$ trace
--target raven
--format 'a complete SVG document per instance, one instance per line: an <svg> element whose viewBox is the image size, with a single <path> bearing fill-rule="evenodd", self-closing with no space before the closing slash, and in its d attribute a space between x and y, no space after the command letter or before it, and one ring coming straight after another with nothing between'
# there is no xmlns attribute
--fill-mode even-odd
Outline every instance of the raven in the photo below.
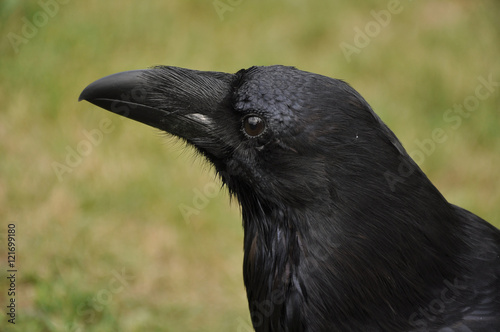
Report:
<svg viewBox="0 0 500 332"><path fill-rule="evenodd" d="M229 191L240 202L244 232L244 261L243 272L253 326L256 331L418 331L460 332L500 331L500 231L473 213L449 203L410 157L394 134L375 113L359 93L343 81L285 66L275 65L243 69L234 74L162 66L119 73L102 78L87 86L79 98L110 111L157 128L185 140L211 163Z"/></svg>

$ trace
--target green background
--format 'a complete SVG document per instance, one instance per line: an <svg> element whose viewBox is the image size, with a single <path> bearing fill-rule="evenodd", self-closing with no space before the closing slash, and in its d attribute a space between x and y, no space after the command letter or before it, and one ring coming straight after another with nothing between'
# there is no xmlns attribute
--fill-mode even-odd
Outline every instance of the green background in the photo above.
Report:
<svg viewBox="0 0 500 332"><path fill-rule="evenodd" d="M81 1L25 1L3 0L0 4L0 255L2 274L6 273L7 223L16 224L17 272L16 288L17 318L15 326L7 323L7 315L1 314L0 331L251 331L242 274L242 232L238 205L229 202L228 195L207 164L194 157L193 150L149 127L124 119L84 102L77 103L78 95L88 83L111 73L163 64L197 69L232 72L255 65L283 64L345 80L361 93L414 156L420 156L419 164L446 198L500 227L500 173L499 86L493 86L488 96L457 122L445 122L444 115L456 105L473 102L481 77L500 82L500 32L498 3L493 1L294 1L158 1L129 2ZM0 284L0 306L8 304L6 277ZM443 129L446 140L429 144L434 130ZM347 57L342 48L348 44L358 50ZM197 211L186 217L182 210L190 208ZM54 165L68 166L57 172Z"/></svg>

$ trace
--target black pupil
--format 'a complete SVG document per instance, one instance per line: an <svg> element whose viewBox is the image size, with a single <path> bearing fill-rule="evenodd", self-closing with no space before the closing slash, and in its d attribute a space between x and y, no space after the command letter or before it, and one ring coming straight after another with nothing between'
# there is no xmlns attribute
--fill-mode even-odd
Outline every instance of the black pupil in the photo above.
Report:
<svg viewBox="0 0 500 332"><path fill-rule="evenodd" d="M250 136L257 136L263 132L265 128L265 126L264 121L260 118L256 116L250 116L245 119L244 125L244 129L246 133Z"/></svg>

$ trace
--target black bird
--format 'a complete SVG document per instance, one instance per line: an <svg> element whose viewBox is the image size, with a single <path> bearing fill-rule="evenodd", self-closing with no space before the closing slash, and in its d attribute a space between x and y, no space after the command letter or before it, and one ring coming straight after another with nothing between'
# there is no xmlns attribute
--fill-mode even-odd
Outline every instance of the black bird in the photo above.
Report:
<svg viewBox="0 0 500 332"><path fill-rule="evenodd" d="M161 66L150 69L124 72L105 77L89 85L79 97L110 111L160 129L183 139L209 160L224 183L241 205L244 233L244 278L253 325L256 331L420 331L461 332L500 331L500 231L476 215L447 201L410 157L394 134L373 111L367 102L345 82L284 66L254 67L232 74Z"/></svg>

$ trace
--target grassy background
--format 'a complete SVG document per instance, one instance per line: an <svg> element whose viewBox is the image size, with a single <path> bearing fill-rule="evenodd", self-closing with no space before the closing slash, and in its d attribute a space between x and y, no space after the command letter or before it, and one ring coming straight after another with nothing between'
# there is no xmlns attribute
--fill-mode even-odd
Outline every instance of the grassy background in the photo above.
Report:
<svg viewBox="0 0 500 332"><path fill-rule="evenodd" d="M67 1L47 13L36 1L3 0L0 5L0 254L2 276L5 272L7 223L17 224L17 322L13 327L2 313L0 331L250 331L250 324L241 272L242 256L242 232L238 206L229 203L227 192L214 193L213 189L220 186L209 167L193 158L193 153L146 126L116 116L87 103L77 103L78 94L91 81L111 73L161 64L231 72L254 65L284 64L346 80L360 92L412 153L424 153L417 143L430 138L435 128L444 129L448 140L437 145L419 164L449 201L462 206L500 227L500 173L499 86L455 129L442 118L445 111L474 95L480 76L500 81L500 28L496 1L402 1L389 23L374 30L368 44L347 59L339 45L344 42L354 45L355 29L373 28L371 11L387 10L388 2L364 1L339 2L317 1L220 1L228 10L218 14L213 1L153 1L141 2ZM112 128L93 145L84 133L98 130L101 121L110 121ZM3 276L0 284L0 305L7 305L6 283ZM52 164L67 164L66 157L74 165L58 176ZM186 219L180 207L197 207L199 212ZM88 148L80 159L68 155L79 148ZM35 32L24 27L27 21L40 25ZM13 33L24 39L22 44L12 45Z"/></svg>

